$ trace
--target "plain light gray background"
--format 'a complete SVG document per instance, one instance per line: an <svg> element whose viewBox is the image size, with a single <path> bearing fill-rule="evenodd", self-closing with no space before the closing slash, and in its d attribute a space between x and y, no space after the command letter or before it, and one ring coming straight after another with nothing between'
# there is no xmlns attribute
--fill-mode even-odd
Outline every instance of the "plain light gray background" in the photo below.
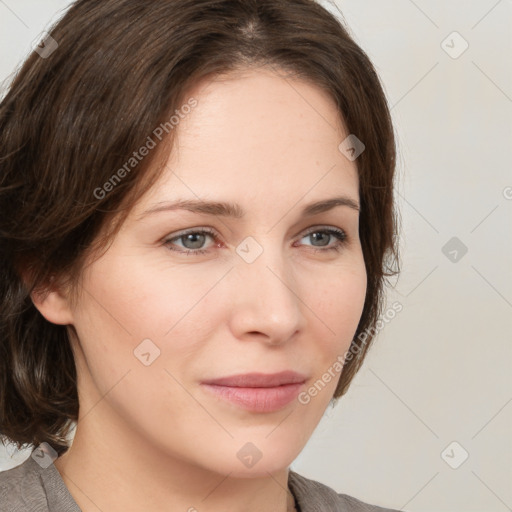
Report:
<svg viewBox="0 0 512 512"><path fill-rule="evenodd" d="M339 8L354 37L372 59L382 79L395 122L399 149L399 181L397 190L402 221L402 274L389 294L389 305L398 300L404 309L385 325L345 398L329 410L291 469L364 501L414 512L434 511L497 512L512 510L512 163L512 1L347 0L324 4L339 17ZM8 78L30 51L32 42L70 2L62 0L0 0L0 81ZM19 465L29 453L0 449L0 469Z"/></svg>

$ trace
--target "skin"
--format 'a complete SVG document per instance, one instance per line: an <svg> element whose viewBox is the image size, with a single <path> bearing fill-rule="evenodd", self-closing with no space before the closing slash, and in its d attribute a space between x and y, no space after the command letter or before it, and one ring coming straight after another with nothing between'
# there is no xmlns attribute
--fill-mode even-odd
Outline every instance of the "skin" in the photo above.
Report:
<svg viewBox="0 0 512 512"><path fill-rule="evenodd" d="M72 447L54 463L82 511L123 511L254 512L264 510L284 512L293 504L287 488L289 466L305 446L329 404L339 378L339 372L307 405L295 401L274 413L249 412L209 394L200 385L201 380L255 371L270 373L291 369L309 376L302 390L310 388L349 347L363 310L367 279L358 231L359 212L344 205L308 218L299 216L304 205L343 194L359 202L357 167L337 149L346 136L331 98L318 87L262 69L197 84L190 94L199 105L179 123L179 149L173 152L158 184L136 205L106 253L83 270L80 300L73 308L65 291L56 289L43 298L33 295L35 305L50 322L73 326L78 337L71 339L77 366L80 415ZM247 214L243 220L180 210L161 212L138 219L140 213L160 202L182 198L238 202ZM314 227L343 229L348 238L338 251L325 249L339 243L331 234L318 241L306 232ZM138 345L148 337L160 349L160 355L147 367L133 354ZM253 237L264 251L250 264L235 249L248 237ZM218 240L206 235L203 243L174 238L184 229L212 227ZM236 453L249 441L262 453L262 458L250 468L242 464ZM208 249L207 254L186 255L169 249Z"/></svg>

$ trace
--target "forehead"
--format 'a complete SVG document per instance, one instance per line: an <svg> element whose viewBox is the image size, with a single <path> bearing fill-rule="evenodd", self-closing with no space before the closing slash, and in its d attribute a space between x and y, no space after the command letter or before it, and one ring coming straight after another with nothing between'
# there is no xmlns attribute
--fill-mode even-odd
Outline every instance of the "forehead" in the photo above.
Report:
<svg viewBox="0 0 512 512"><path fill-rule="evenodd" d="M275 201L299 201L303 196L306 201L337 193L348 194L358 200L358 180L356 163L348 160L337 148L347 135L335 103L327 93L315 85L267 70L257 69L211 79L197 84L185 97L185 103L192 97L198 105L186 115L182 115L176 129L174 147L159 182L146 197L141 207L155 201L179 198L205 198L243 201L257 198L268 206Z"/></svg>

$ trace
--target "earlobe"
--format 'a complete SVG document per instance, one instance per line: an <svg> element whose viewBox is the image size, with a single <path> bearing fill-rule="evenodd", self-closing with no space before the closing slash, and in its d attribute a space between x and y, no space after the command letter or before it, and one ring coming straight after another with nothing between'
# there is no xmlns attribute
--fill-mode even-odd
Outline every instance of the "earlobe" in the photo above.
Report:
<svg viewBox="0 0 512 512"><path fill-rule="evenodd" d="M51 290L41 291L34 290L30 296L34 305L47 320L52 323L62 325L68 325L73 323L73 316L67 299L57 288Z"/></svg>

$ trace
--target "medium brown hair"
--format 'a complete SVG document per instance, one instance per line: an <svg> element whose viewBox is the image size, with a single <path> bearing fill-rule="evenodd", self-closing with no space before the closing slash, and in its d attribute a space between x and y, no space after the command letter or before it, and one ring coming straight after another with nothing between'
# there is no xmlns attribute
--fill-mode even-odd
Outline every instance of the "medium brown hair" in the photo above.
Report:
<svg viewBox="0 0 512 512"><path fill-rule="evenodd" d="M20 447L47 442L60 454L68 448L66 437L78 415L76 368L69 338L71 327L49 323L34 306L30 296L34 290L48 291L52 286L69 284L75 292L84 265L113 239L132 207L157 180L171 149L174 132L169 129L158 148L123 174L119 172L138 148L186 102L188 90L201 79L260 66L275 68L324 89L335 101L343 127L366 145L365 150L356 160L359 178L360 206L359 232L367 274L367 292L363 311L351 347L359 350L357 358L347 358L333 398L342 397L361 364L374 336L358 336L372 331L383 309L385 278L399 273L388 264L394 262L398 269L397 222L393 194L396 150L392 123L382 86L368 57L337 19L314 0L80 0L74 3L49 32L58 45L51 54L43 56L34 51L21 66L0 105L0 435ZM115 173L123 177L107 188Z"/></svg>

